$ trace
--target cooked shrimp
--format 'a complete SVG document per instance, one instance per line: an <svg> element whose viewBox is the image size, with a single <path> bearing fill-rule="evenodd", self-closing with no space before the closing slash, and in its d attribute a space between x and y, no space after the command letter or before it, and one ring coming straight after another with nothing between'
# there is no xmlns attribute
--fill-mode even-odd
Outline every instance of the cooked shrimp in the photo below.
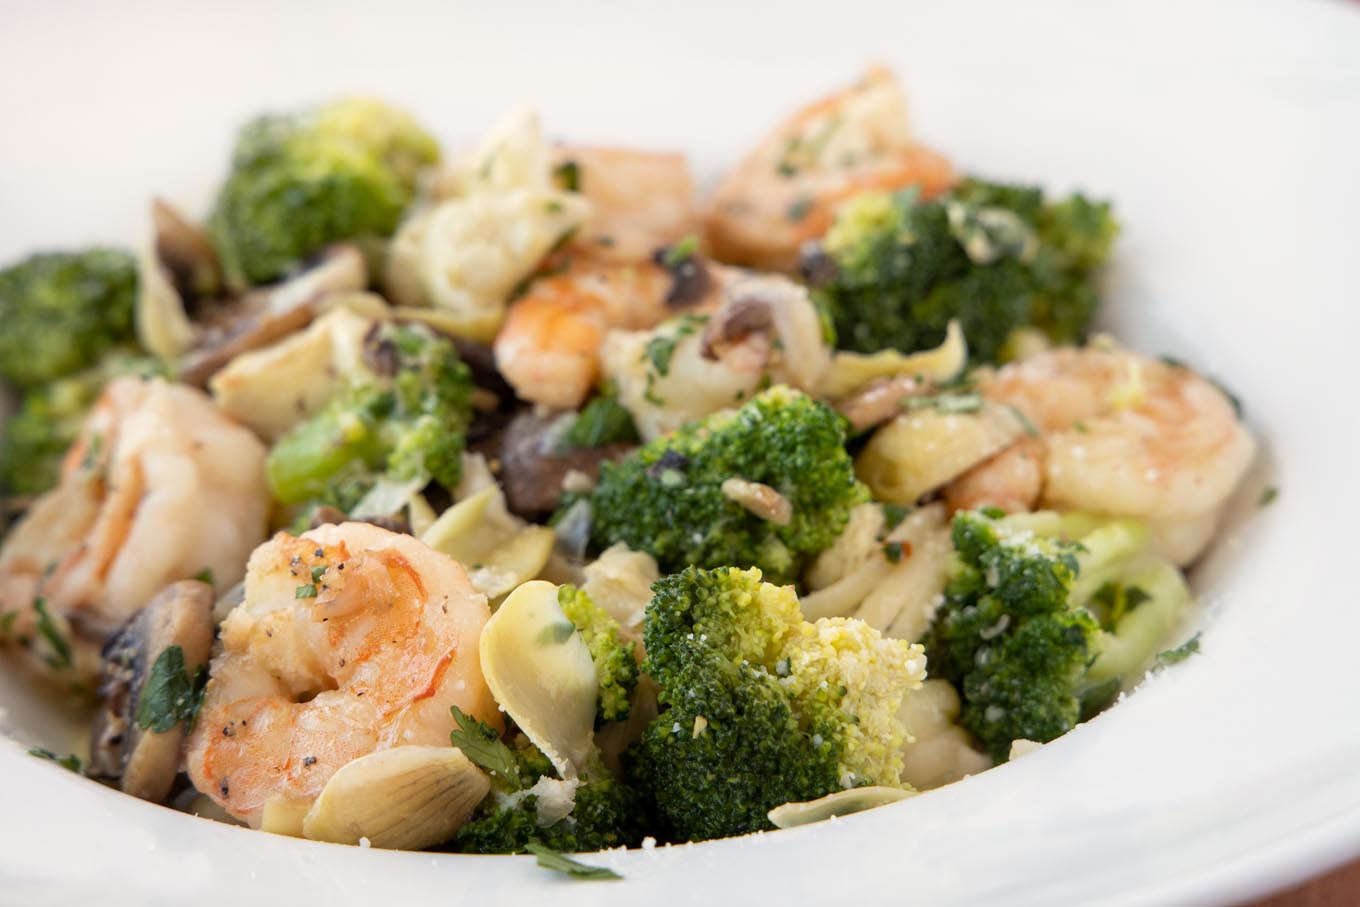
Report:
<svg viewBox="0 0 1360 907"><path fill-rule="evenodd" d="M13 612L9 637L33 639L39 616L33 603L41 597L50 616L75 634L68 642L95 647L168 584L209 570L221 589L240 580L249 552L265 537L269 497L265 480L263 446L250 432L224 417L200 390L158 379L122 378L107 385L65 460L60 486L43 497L12 531L0 553L0 612Z"/></svg>
<svg viewBox="0 0 1360 907"><path fill-rule="evenodd" d="M490 614L485 596L475 592L460 564L411 537L357 522L323 526L297 538L281 533L255 551L248 566L244 600L222 623L222 652L213 659L205 699L187 749L188 773L195 786L236 817L258 828L268 803L295 810L310 804L337 770L360 756L406 744L447 745L454 726L450 705L499 725L498 713L479 666L478 638Z"/></svg>
<svg viewBox="0 0 1360 907"><path fill-rule="evenodd" d="M1043 438L1044 454L1042 503L1048 506L1139 518L1149 521L1167 556L1182 564L1192 561L1211 535L1216 516L1249 467L1256 447L1222 390L1187 368L1170 365L1117 348L1055 349L1009 365L984 381L983 392L988 398L1015 406L1033 423ZM999 470L1011 466L1002 460Z"/></svg>
<svg viewBox="0 0 1360 907"><path fill-rule="evenodd" d="M577 190L590 204L591 216L569 247L574 254L585 254L597 261L617 263L649 261L657 250L698 232L699 224L693 181L685 157L681 154L592 147L569 146L553 149L556 174L567 175L565 188Z"/></svg>
<svg viewBox="0 0 1360 907"><path fill-rule="evenodd" d="M1034 508L1043 490L1043 444L1036 438L1025 436L953 480L942 490L945 501L951 511L984 507L996 507L1008 512L1028 512Z"/></svg>
<svg viewBox="0 0 1360 907"><path fill-rule="evenodd" d="M893 190L917 184L927 198L947 190L955 179L951 166L942 156L914 142L909 128L905 99L891 71L875 66L856 84L803 108L773 130L719 183L708 203L705 221L708 244L717 259L760 268L790 271L797 267L799 248L805 241L819 237L830 227L839 206L851 196L870 190Z"/></svg>
<svg viewBox="0 0 1360 907"><path fill-rule="evenodd" d="M556 408L578 409L600 377L600 348L606 333L612 329L646 329L681 311L703 311L717 304L728 270L706 265L693 259L694 272L673 271L653 263L620 264L576 263L565 272L538 279L512 307L494 343L497 368L522 399Z"/></svg>

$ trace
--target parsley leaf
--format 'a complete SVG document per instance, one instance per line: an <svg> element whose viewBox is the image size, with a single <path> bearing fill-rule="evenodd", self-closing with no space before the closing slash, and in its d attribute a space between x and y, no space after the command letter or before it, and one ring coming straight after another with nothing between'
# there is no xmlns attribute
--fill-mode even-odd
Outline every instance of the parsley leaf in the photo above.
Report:
<svg viewBox="0 0 1360 907"><path fill-rule="evenodd" d="M69 642L61 634L47 608L46 598L40 597L34 601L34 609L38 616L37 629L39 633L52 649L54 654L48 658L48 662L53 668L62 669L73 667L73 657Z"/></svg>
<svg viewBox="0 0 1360 907"><path fill-rule="evenodd" d="M555 850L535 841L531 841L526 846L526 850L535 855L537 863L540 867L564 874L572 878L584 880L622 880L622 876L608 868L587 865L566 856Z"/></svg>
<svg viewBox="0 0 1360 907"><path fill-rule="evenodd" d="M575 449L596 448L615 443L637 444L640 439L630 413L615 398L601 395L591 400L561 436L557 444L557 452L565 453Z"/></svg>
<svg viewBox="0 0 1360 907"><path fill-rule="evenodd" d="M1268 506L1274 502L1278 497L1279 493L1278 488L1274 486L1268 486L1262 491L1258 501L1258 507L1263 508Z"/></svg>
<svg viewBox="0 0 1360 907"><path fill-rule="evenodd" d="M1156 661L1159 666L1167 666L1176 664L1183 661L1192 655L1200 652L1200 633L1197 633L1179 647L1160 652L1156 657Z"/></svg>
<svg viewBox="0 0 1360 907"><path fill-rule="evenodd" d="M661 262L664 267L673 270L691 258L698 250L698 238L691 234L678 241L664 250L661 257Z"/></svg>
<svg viewBox="0 0 1360 907"><path fill-rule="evenodd" d="M205 568L194 575L193 579L211 586L215 586L214 571L210 568Z"/></svg>
<svg viewBox="0 0 1360 907"><path fill-rule="evenodd" d="M883 549L885 556L891 563L896 564L900 562L904 553L904 543L896 541L884 545Z"/></svg>
<svg viewBox="0 0 1360 907"><path fill-rule="evenodd" d="M51 761L70 771L79 774L84 774L81 760L76 754L70 754L65 757L58 757L53 751L40 747L32 747L27 751L29 755Z"/></svg>
<svg viewBox="0 0 1360 907"><path fill-rule="evenodd" d="M521 781L518 764L512 751L503 743L493 727L470 716L455 705L450 710L459 728L450 733L451 743L461 750L466 757L489 772L498 775L515 789L521 788Z"/></svg>
<svg viewBox="0 0 1360 907"><path fill-rule="evenodd" d="M317 588L315 584L308 584L304 585L300 585L295 588L295 599L315 598L317 595Z"/></svg>
<svg viewBox="0 0 1360 907"><path fill-rule="evenodd" d="M564 190L571 192L580 192L580 171L579 164L573 160L566 160L554 168L553 175Z"/></svg>
<svg viewBox="0 0 1360 907"><path fill-rule="evenodd" d="M139 696L136 717L137 726L155 733L165 733L183 721L186 733L192 730L200 707L207 680L207 665L200 665L191 677L186 669L182 647L173 644L162 651L154 663L149 676Z"/></svg>

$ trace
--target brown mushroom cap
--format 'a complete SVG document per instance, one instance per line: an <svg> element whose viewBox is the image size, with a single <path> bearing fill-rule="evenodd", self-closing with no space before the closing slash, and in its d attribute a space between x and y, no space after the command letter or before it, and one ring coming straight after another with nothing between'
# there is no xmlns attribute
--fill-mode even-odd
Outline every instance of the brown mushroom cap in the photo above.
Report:
<svg viewBox="0 0 1360 907"><path fill-rule="evenodd" d="M616 443L594 448L559 449L558 444L567 414L542 414L526 408L514 417L505 431L500 452L501 466L500 477L509 508L518 514L534 516L551 511L556 507L563 492L563 481L569 471L580 472L593 481L597 479L603 462L620 460L635 449L635 445Z"/></svg>
<svg viewBox="0 0 1360 907"><path fill-rule="evenodd" d="M362 253L352 245L340 244L325 248L300 273L280 283L254 289L240 297L204 307L196 319L200 330L193 349L186 354L180 365L179 380L201 387L216 372L237 355L266 346L306 326L316 316L321 299L331 293L364 289L368 283L367 267Z"/></svg>
<svg viewBox="0 0 1360 907"><path fill-rule="evenodd" d="M99 688L103 705L93 727L90 775L116 780L123 791L153 802L163 802L168 796L179 768L184 730L181 723L160 734L138 726L136 719L139 701L156 661L167 648L180 646L189 676L208 661L214 633L212 614L214 595L211 586L194 580L178 582L161 591L106 644Z"/></svg>

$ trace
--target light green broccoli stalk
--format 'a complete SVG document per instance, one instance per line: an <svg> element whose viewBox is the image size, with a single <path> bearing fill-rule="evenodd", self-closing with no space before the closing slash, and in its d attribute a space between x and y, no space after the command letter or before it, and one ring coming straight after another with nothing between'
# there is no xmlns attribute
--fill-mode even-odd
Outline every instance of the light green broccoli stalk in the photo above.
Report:
<svg viewBox="0 0 1360 907"><path fill-rule="evenodd" d="M262 116L243 127L237 139L229 172L208 224L229 285L239 288L278 279L310 255L332 242L361 236L390 236L413 197L419 172L439 160L438 144L407 114L371 99L348 99L301 114Z"/></svg>
<svg viewBox="0 0 1360 907"><path fill-rule="evenodd" d="M920 646L885 638L862 621L841 618L804 622L794 589L761 582L760 571L729 568L703 570L692 567L657 582L645 617L644 638L647 655L642 668L658 682L661 712L626 756L632 782L652 802L667 835L679 840L702 840L770 828L767 811L786 802L811 800L839 790L866 785L901 787L902 747L907 733L898 716L905 695L922 684L926 664Z"/></svg>
<svg viewBox="0 0 1360 907"><path fill-rule="evenodd" d="M638 681L638 669L634 642L624 642L620 637L620 624L594 602L585 590L571 585L563 585L558 592L558 601L565 615L581 633L593 661L599 688L597 707L597 722L625 720L629 714L632 695Z"/></svg>
<svg viewBox="0 0 1360 907"><path fill-rule="evenodd" d="M806 558L829 546L845 526L851 508L868 496L855 478L852 461L845 450L845 421L825 404L781 385L756 396L739 409L717 413L648 444L618 463L604 463L591 498L594 517L591 540L601 549L621 541L654 556L663 571L676 571L693 564L706 568L727 565L759 567L772 581L791 581ZM763 486L788 504L787 514L756 512L733 491L732 481Z"/></svg>
<svg viewBox="0 0 1360 907"><path fill-rule="evenodd" d="M470 371L459 357L453 342L421 324L379 323L365 336L365 359L373 368L354 377L350 386L318 413L297 425L274 444L267 461L268 480L275 497L283 503L328 505L348 512L380 481L419 486L431 480L452 489L459 479L466 432L470 419L473 384Z"/></svg>
<svg viewBox="0 0 1360 907"><path fill-rule="evenodd" d="M866 193L848 203L806 265L819 286L814 296L830 315L840 348L868 353L892 347L906 353L938 346L951 319L961 322L971 356L979 362L1003 359L1021 330L1037 330L1057 344L1083 341L1099 302L1094 279L1108 255L1117 227L1108 205L1075 194L1057 202L1046 201L1041 190L969 179L943 198L921 203L914 188L894 194Z"/></svg>
<svg viewBox="0 0 1360 907"><path fill-rule="evenodd" d="M1004 761L1017 738L1047 743L1105 707L1149 665L1192 599L1179 570L1150 551L1147 531L1140 523L1047 513L1002 517L998 511L957 513L952 529L958 564L926 639L932 676L945 677L958 687L964 703L962 721L996 760Z"/></svg>
<svg viewBox="0 0 1360 907"><path fill-rule="evenodd" d="M134 258L125 251L110 249L93 249L81 252L36 254L0 272L0 375L20 387L31 387L73 374L94 365L105 353L132 340L137 278Z"/></svg>

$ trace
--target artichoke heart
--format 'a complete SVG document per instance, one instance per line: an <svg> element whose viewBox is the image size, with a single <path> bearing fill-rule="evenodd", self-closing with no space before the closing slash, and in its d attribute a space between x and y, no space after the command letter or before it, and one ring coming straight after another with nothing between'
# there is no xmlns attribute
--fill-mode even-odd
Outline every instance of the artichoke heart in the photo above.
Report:
<svg viewBox="0 0 1360 907"><path fill-rule="evenodd" d="M372 846L393 849L419 850L449 840L490 790L490 779L456 747L407 745L379 751L347 763L332 776L302 821L302 834L309 839L354 845L366 838Z"/></svg>
<svg viewBox="0 0 1360 907"><path fill-rule="evenodd" d="M493 485L476 492L450 507L421 533L421 538L427 545L453 557L466 567L474 587L494 602L521 584L538 576L547 564L556 538L552 528L525 523L507 512L502 491Z"/></svg>
<svg viewBox="0 0 1360 907"><path fill-rule="evenodd" d="M910 354L887 348L871 355L842 351L834 355L830 370L823 379L821 389L823 395L832 399L846 397L877 379L902 375L923 377L937 383L948 381L962 372L967 363L967 347L963 332L958 321L950 321L945 338L939 347Z"/></svg>
<svg viewBox="0 0 1360 907"><path fill-rule="evenodd" d="M545 581L531 581L522 585L509 595L485 626L480 641L480 657L485 678L498 703L528 737L546 755L563 779L579 777L593 750L593 729L598 691L597 676L587 645L558 605L558 587Z"/></svg>
<svg viewBox="0 0 1360 907"><path fill-rule="evenodd" d="M943 485L1004 448L1018 437L1024 429L1017 416L1005 406L984 402L976 412L945 412L931 408L921 408L899 416L876 431L856 460L856 474L870 489L876 500L902 505L914 505L921 496Z"/></svg>
<svg viewBox="0 0 1360 907"><path fill-rule="evenodd" d="M783 829L824 821L828 819L866 810L908 798L916 794L915 790L878 786L870 786L838 791L812 801L786 803L769 811L768 818L777 827Z"/></svg>

